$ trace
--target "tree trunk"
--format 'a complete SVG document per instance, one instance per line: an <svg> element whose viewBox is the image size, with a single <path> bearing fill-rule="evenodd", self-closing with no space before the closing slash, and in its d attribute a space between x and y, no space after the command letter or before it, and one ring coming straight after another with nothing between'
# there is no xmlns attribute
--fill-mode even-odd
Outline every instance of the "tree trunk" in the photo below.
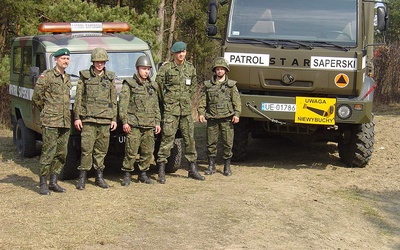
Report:
<svg viewBox="0 0 400 250"><path fill-rule="evenodd" d="M167 48L166 59L166 61L170 61L171 59L171 54L169 50L172 46L172 45L174 38L175 26L176 18L176 14L177 4L178 0L173 0L173 8L170 21L170 30Z"/></svg>
<svg viewBox="0 0 400 250"><path fill-rule="evenodd" d="M158 11L158 18L160 21L160 27L159 25L157 32L156 30L157 41L160 49L159 50L156 55L157 59L161 62L163 61L162 54L163 56L163 48L164 42L163 44L164 32L164 23L165 5L165 0L161 0Z"/></svg>

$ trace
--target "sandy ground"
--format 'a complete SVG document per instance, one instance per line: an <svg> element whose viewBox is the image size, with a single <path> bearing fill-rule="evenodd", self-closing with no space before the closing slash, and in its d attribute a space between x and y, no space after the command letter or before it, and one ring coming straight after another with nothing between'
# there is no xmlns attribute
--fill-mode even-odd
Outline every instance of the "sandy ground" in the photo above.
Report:
<svg viewBox="0 0 400 250"><path fill-rule="evenodd" d="M119 183L122 174L118 171L110 172L105 176L112 188L105 190L93 186L93 178L89 179L86 190L80 191L75 189L76 180L59 182L68 191L64 194L38 195L38 157L30 159L21 159L16 156L12 141L12 132L7 130L0 130L0 249L247 249L400 249L400 135L400 114L378 114L375 118L375 153L366 168L347 168L340 162L335 144L318 143L299 145L279 140L250 140L251 153L247 162L233 165L233 175L227 178L221 174L222 160L218 159L218 173L207 177L204 182L187 179L187 171L182 169L167 177L167 184L146 185L134 182L128 187L121 187ZM197 135L200 167L202 171L206 168L206 160L203 135Z"/></svg>

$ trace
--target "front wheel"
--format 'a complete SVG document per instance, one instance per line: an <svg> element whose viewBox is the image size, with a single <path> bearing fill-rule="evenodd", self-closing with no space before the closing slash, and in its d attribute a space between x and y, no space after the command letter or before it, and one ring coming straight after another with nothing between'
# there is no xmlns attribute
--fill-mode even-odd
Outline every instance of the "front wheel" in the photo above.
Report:
<svg viewBox="0 0 400 250"><path fill-rule="evenodd" d="M357 167L361 168L365 167L368 163L372 156L374 143L374 128L375 124L372 120L370 123L349 125L345 125L339 126L341 132L341 136L338 142L338 149L341 160L345 164L350 167Z"/></svg>
<svg viewBox="0 0 400 250"><path fill-rule="evenodd" d="M235 124L234 127L234 141L232 150L233 152L232 160L235 161L243 161L246 159L248 151L248 141L250 129L249 127L250 123L248 119L244 118L242 118L239 123Z"/></svg>

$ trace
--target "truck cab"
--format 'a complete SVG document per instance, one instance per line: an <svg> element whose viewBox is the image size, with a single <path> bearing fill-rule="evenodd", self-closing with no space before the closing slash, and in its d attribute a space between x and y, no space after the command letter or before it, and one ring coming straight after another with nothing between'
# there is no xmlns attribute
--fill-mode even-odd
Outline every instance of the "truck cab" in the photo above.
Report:
<svg viewBox="0 0 400 250"><path fill-rule="evenodd" d="M229 5L225 28L221 39L221 53L230 65L229 77L237 81L237 85L241 95L243 109L240 123L235 127L234 160L244 160L247 154L248 134L255 138L278 135L295 139L301 138L320 139L337 142L341 160L348 166L364 167L372 156L374 140L373 105L373 91L377 86L372 78L373 68L371 60L373 56L374 34L376 30L383 31L387 28L388 16L385 4L376 5L375 1L363 0L340 0L336 1L322 0L301 1L291 0L287 1L271 0L240 0L222 1L210 0L207 32L210 37L217 35L217 18L220 5Z"/></svg>

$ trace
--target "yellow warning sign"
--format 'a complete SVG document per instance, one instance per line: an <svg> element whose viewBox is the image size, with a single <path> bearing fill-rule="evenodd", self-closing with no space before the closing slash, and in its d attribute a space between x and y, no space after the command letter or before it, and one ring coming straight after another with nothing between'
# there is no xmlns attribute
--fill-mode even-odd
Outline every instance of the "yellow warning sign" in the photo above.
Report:
<svg viewBox="0 0 400 250"><path fill-rule="evenodd" d="M335 116L336 98L324 98L302 97L296 97L296 106L295 119L295 123L313 124L328 125L335 125Z"/></svg>
<svg viewBox="0 0 400 250"><path fill-rule="evenodd" d="M336 75L335 79L335 83L337 87L342 88L346 87L349 83L349 78L346 74L342 73L341 73L337 75Z"/></svg>

